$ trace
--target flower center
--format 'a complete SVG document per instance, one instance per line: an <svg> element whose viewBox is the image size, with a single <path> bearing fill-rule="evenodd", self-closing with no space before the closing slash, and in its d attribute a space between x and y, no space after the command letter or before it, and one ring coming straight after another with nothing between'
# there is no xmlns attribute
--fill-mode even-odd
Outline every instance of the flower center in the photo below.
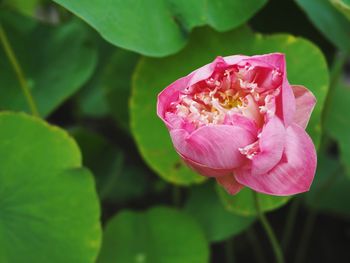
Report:
<svg viewBox="0 0 350 263"><path fill-rule="evenodd" d="M187 88L179 95L179 99L171 104L167 112L171 112L191 123L197 128L204 125L213 124L225 124L228 118L234 114L240 114L252 119L259 125L262 121L262 115L268 113L267 103L278 94L279 90L276 85L270 85L267 90L264 86L269 78L282 75L275 70L269 68L269 72L264 71L261 73L249 64L247 63L242 66L235 65L228 68L214 71L210 78L201 81Z"/></svg>

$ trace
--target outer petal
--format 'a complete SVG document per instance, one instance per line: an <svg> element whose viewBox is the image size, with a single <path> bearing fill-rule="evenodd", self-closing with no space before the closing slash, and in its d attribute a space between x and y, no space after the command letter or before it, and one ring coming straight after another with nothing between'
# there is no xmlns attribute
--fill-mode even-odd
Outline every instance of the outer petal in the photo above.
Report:
<svg viewBox="0 0 350 263"><path fill-rule="evenodd" d="M203 66L195 71L193 77L190 82L189 85L192 85L198 82L209 78L213 73L217 67L226 67L228 66L223 57L219 56L213 61L213 62Z"/></svg>
<svg viewBox="0 0 350 263"><path fill-rule="evenodd" d="M251 170L252 174L256 175L263 174L267 172L273 168L281 159L284 150L285 142L285 135L286 131L284 126L278 117L274 117L265 125L261 133L259 141L259 145L260 151L257 155L253 157L252 161Z"/></svg>
<svg viewBox="0 0 350 263"><path fill-rule="evenodd" d="M316 103L316 99L312 92L311 92L306 88L304 86L294 85L292 87L296 102L296 111L294 117L294 122L305 129L306 128L312 112L314 107Z"/></svg>
<svg viewBox="0 0 350 263"><path fill-rule="evenodd" d="M212 168L194 161L180 154L180 155L187 165L194 170L200 174L204 176L213 177L218 177L225 176L231 174L232 176L232 169L222 169Z"/></svg>
<svg viewBox="0 0 350 263"><path fill-rule="evenodd" d="M295 110L295 100L292 89L288 82L287 78L287 74L285 58L284 54L280 53L271 53L273 54L268 54L260 56L252 56L255 58L270 64L278 68L283 74L283 81L281 90L281 94L277 100L277 114L283 121L286 126L287 126L293 122L293 118Z"/></svg>
<svg viewBox="0 0 350 263"><path fill-rule="evenodd" d="M228 174L230 175L223 176L216 178L217 182L226 189L227 192L232 195L237 194L244 186L238 183L233 175L234 174Z"/></svg>
<svg viewBox="0 0 350 263"><path fill-rule="evenodd" d="M284 72L285 70L285 55L282 53L271 53L269 54L252 56L251 58L254 59L265 62L265 63L269 64L274 67L278 68L280 71Z"/></svg>
<svg viewBox="0 0 350 263"><path fill-rule="evenodd" d="M233 56L228 56L224 57L225 62L229 65L233 65L239 63L241 60L249 58L248 56L242 55L231 55Z"/></svg>
<svg viewBox="0 0 350 263"><path fill-rule="evenodd" d="M192 73L187 76L179 79L174 82L167 87L160 93L159 92L157 103L157 114L163 121L167 126L169 128L171 128L171 124L165 119L165 113L169 106L171 102L173 102L177 100L180 92L186 88L193 75L193 73Z"/></svg>
<svg viewBox="0 0 350 263"><path fill-rule="evenodd" d="M283 82L281 90L281 94L276 98L276 115L280 117L285 125L286 126L290 125L293 121L295 110L295 98L291 87L286 78L283 81Z"/></svg>
<svg viewBox="0 0 350 263"><path fill-rule="evenodd" d="M231 115L226 115L224 122L224 124L235 126L237 126L237 125L243 128L248 131L256 137L257 136L258 128L258 127L255 121L249 118L243 116L239 114L233 114Z"/></svg>
<svg viewBox="0 0 350 263"><path fill-rule="evenodd" d="M312 141L305 131L296 124L293 124L287 128L286 145L284 155L279 163L271 170L267 173L262 175L253 175L249 169L240 169L236 171L235 176L238 182L255 190L263 193L282 196L295 194L308 191L313 180L316 168L316 152Z"/></svg>
<svg viewBox="0 0 350 263"><path fill-rule="evenodd" d="M203 126L190 134L186 130L182 129L171 130L170 133L173 143L178 153L187 159L191 160L201 165L216 169L233 169L242 165L247 159L239 152L238 148L249 144L256 140L256 137L250 132L239 126L223 125L211 125L209 126Z"/></svg>
<svg viewBox="0 0 350 263"><path fill-rule="evenodd" d="M282 83L281 92L276 101L276 114L282 119L285 126L290 125L293 121L294 114L295 110L295 100L292 89L288 82L287 77L286 64L285 59L285 55L281 53L270 53L272 54L259 55L250 57L247 61L251 60L260 61L261 63L265 63L274 67L280 70L283 75L283 79Z"/></svg>
<svg viewBox="0 0 350 263"><path fill-rule="evenodd" d="M227 67L231 65L235 64L242 60L242 59L247 58L246 56L236 55L234 56L222 57L218 56L213 62L206 65L196 70L189 84L190 85L192 85L198 82L206 79L210 77L213 73L216 68L221 67Z"/></svg>

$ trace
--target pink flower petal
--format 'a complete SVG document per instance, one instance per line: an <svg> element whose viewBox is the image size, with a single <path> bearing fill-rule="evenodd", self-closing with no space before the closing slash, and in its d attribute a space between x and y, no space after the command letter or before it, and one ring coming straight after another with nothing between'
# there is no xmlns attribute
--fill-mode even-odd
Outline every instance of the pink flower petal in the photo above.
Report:
<svg viewBox="0 0 350 263"><path fill-rule="evenodd" d="M305 129L306 128L312 112L314 107L316 103L316 99L312 92L303 86L297 85L293 85L292 87L296 102L296 111L294 117L294 122L298 124L300 126Z"/></svg>
<svg viewBox="0 0 350 263"><path fill-rule="evenodd" d="M179 92L185 89L188 85L188 84L192 77L193 73L192 73L187 76L179 79L177 80L171 84L158 95L157 106L157 115L162 119L169 129L173 126L167 121L165 117L165 113L169 106L171 102L178 100Z"/></svg>
<svg viewBox="0 0 350 263"><path fill-rule="evenodd" d="M278 68L280 71L285 72L285 55L281 53L269 53L271 54L258 55L250 57L259 61L261 61L271 65L272 66Z"/></svg>
<svg viewBox="0 0 350 263"><path fill-rule="evenodd" d="M251 170L252 174L256 175L263 174L267 172L273 168L281 159L284 150L285 142L285 135L286 131L284 126L278 117L273 117L263 128L259 140L259 144L260 152L252 158L252 163Z"/></svg>
<svg viewBox="0 0 350 263"><path fill-rule="evenodd" d="M224 187L227 192L232 195L234 195L238 193L244 186L238 183L235 178L232 174L229 174L229 175L218 177L216 179L219 184Z"/></svg>
<svg viewBox="0 0 350 263"><path fill-rule="evenodd" d="M283 121L286 126L287 126L293 122L293 118L295 110L295 100L292 89L288 82L287 77L287 72L285 58L284 54L280 53L271 53L273 54L268 54L260 56L254 56L251 58L255 58L270 64L278 68L283 74L283 81L281 90L281 94L277 100L277 108L276 113Z"/></svg>
<svg viewBox="0 0 350 263"><path fill-rule="evenodd" d="M292 89L288 82L287 77L286 64L285 59L285 55L281 53L272 53L270 54L253 56L246 60L247 62L252 61L256 65L264 66L264 62L265 63L280 70L282 74L283 79L280 96L277 97L276 102L276 114L282 119L285 126L290 125L293 121L294 114L295 110L295 100Z"/></svg>
<svg viewBox="0 0 350 263"><path fill-rule="evenodd" d="M229 56L223 57L223 58L228 65L233 65L239 63L241 60L249 58L248 56L242 55L231 55L233 56Z"/></svg>
<svg viewBox="0 0 350 263"><path fill-rule="evenodd" d="M251 95L247 95L245 99L247 100L247 106L243 108L242 109L242 115L256 122L256 124L260 127L262 126L263 122L263 118L260 112L258 104L257 104Z"/></svg>
<svg viewBox="0 0 350 263"><path fill-rule="evenodd" d="M192 78L189 84L189 86L193 85L200 81L207 79L212 75L214 71L218 66L222 66L224 67L228 66L225 60L221 56L217 56L214 61L200 68L193 72L194 73Z"/></svg>
<svg viewBox="0 0 350 263"><path fill-rule="evenodd" d="M276 101L276 114L281 117L285 125L286 126L290 125L293 121L296 106L295 105L295 99L292 88L291 87L286 78L286 76L284 76L284 78L281 91L281 96L278 97Z"/></svg>
<svg viewBox="0 0 350 263"><path fill-rule="evenodd" d="M210 125L208 126L203 126L191 133L190 133L183 129L170 130L170 133L173 143L178 153L188 159L205 166L215 169L233 169L243 164L247 159L239 152L238 148L242 147L251 143L256 140L256 137L250 132L240 126L220 125Z"/></svg>
<svg viewBox="0 0 350 263"><path fill-rule="evenodd" d="M314 178L316 167L316 152L312 141L305 131L296 124L293 124L287 128L285 151L281 161L271 170L265 174L261 175L253 175L249 169L237 169L235 173L236 180L240 183L262 193L282 196L291 195L303 192L308 191Z"/></svg>
<svg viewBox="0 0 350 263"><path fill-rule="evenodd" d="M218 56L213 62L206 65L200 68L193 72L194 74L189 84L190 85L192 85L198 82L206 79L210 77L213 73L215 69L219 66L227 67L227 66L235 64L239 62L243 59L248 58L247 56L237 55L233 55L235 56L222 57Z"/></svg>
<svg viewBox="0 0 350 263"><path fill-rule="evenodd" d="M232 175L232 169L220 169L212 168L196 162L186 157L179 154L187 165L194 170L200 174L204 176L211 177L219 177L224 176L230 174Z"/></svg>
<svg viewBox="0 0 350 263"><path fill-rule="evenodd" d="M239 114L231 114L233 115L228 115L225 117L224 124L229 125L237 125L243 128L251 133L255 138L257 135L258 127L255 121L249 118L243 116Z"/></svg>

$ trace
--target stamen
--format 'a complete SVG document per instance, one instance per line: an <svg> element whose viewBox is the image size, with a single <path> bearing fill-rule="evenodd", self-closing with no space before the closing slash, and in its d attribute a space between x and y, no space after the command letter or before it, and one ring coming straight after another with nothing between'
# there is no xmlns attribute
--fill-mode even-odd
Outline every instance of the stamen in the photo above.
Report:
<svg viewBox="0 0 350 263"><path fill-rule="evenodd" d="M227 116L234 114L241 114L248 118L253 119L260 126L264 115L273 115L275 111L274 104L274 99L280 92L280 88L274 88L267 91L259 90L259 84L255 82L257 75L249 71L254 70L254 66L246 62L244 65L233 66L227 69L219 69L209 78L204 81L188 87L179 95L178 101L171 103L169 111L173 112L180 117L186 119L197 128L203 125L214 124L223 124ZM255 149L247 147L240 149L249 158L253 158ZM273 77L281 74L279 71L275 70L272 73Z"/></svg>
<svg viewBox="0 0 350 263"><path fill-rule="evenodd" d="M253 143L244 147L237 149L239 150L241 154L245 155L247 158L251 160L259 151L259 142L257 141Z"/></svg>

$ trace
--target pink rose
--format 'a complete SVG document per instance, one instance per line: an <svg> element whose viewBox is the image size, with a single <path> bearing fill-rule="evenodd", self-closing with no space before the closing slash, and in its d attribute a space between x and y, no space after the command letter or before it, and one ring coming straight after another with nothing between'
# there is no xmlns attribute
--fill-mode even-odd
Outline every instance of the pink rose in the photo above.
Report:
<svg viewBox="0 0 350 263"><path fill-rule="evenodd" d="M313 94L303 86L294 86L289 84L287 79L285 58L283 54L275 53L265 55L248 57L239 55L224 57L217 57L215 61L198 69L186 76L177 80L162 91L158 97L157 114L164 122L169 130L172 141L177 152L192 169L205 176L214 177L230 194L236 194L244 185L258 192L275 195L290 195L308 191L314 176L317 162L315 148L312 141L305 130L316 100Z"/></svg>

